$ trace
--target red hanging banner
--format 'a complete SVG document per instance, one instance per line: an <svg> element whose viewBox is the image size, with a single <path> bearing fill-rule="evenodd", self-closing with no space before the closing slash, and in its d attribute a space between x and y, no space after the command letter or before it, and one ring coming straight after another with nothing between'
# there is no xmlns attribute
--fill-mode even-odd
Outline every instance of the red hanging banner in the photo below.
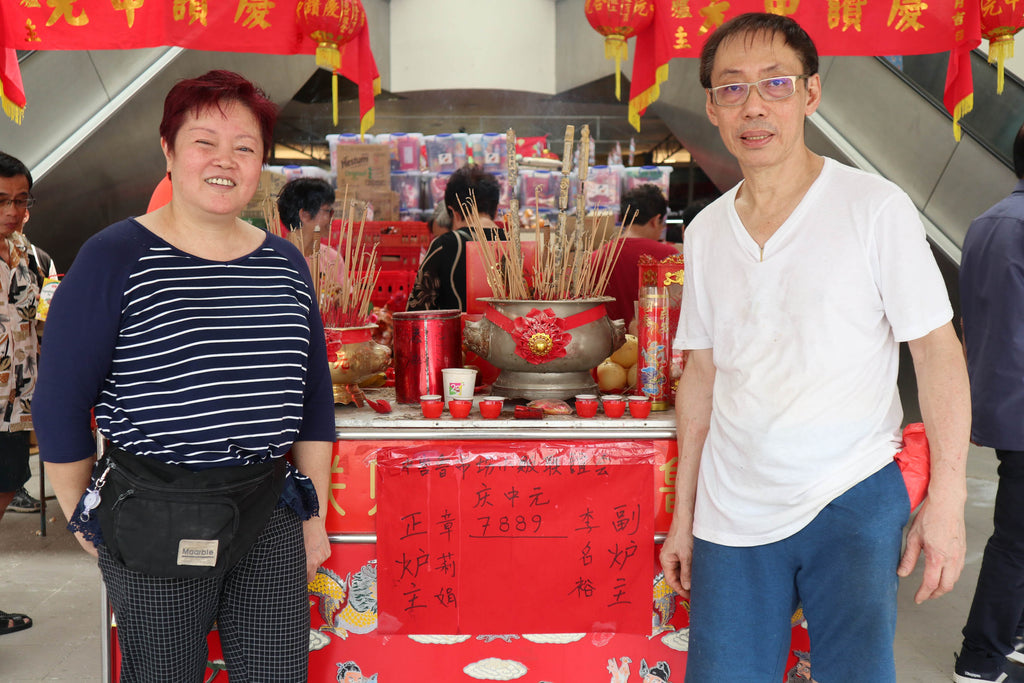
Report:
<svg viewBox="0 0 1024 683"><path fill-rule="evenodd" d="M1 0L0 5L0 48L20 50L70 50L125 49L171 46L210 51L269 54L316 54L318 43L302 30L295 4L270 0L236 0L224 2L205 0L109 0L89 2L85 0ZM370 128L373 117L373 95L380 92L379 74L369 44L368 28L364 20L362 27L349 42L341 46L339 73L359 85L361 130ZM5 59L2 74L17 73L16 59L12 70ZM5 93L5 98L17 104L17 99ZM0 84L10 86L7 76Z"/></svg>
<svg viewBox="0 0 1024 683"><path fill-rule="evenodd" d="M730 18L748 12L769 12L790 16L809 33L821 56L875 56L906 55L971 50L980 43L980 0L831 0L819 2L792 0L655 0L654 19L646 29L637 35L629 107L629 121L639 130L641 114L658 98L660 84L667 80L670 59L683 57L697 58L709 34ZM947 86L947 97L951 88L961 96L955 104L963 102L962 93L972 91L970 72L954 71L956 82ZM961 104L961 115L970 110Z"/></svg>

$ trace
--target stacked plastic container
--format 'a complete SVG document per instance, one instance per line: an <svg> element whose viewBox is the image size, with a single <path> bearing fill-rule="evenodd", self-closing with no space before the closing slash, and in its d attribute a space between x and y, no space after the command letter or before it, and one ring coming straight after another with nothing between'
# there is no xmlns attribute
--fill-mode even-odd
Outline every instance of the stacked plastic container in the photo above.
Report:
<svg viewBox="0 0 1024 683"><path fill-rule="evenodd" d="M464 166L467 162L469 139L468 135L463 133L429 135L424 138L428 171L436 173L445 172L450 173Z"/></svg>
<svg viewBox="0 0 1024 683"><path fill-rule="evenodd" d="M421 172L414 170L392 170L391 175L391 189L398 194L400 220L422 220L421 193Z"/></svg>
<svg viewBox="0 0 1024 683"><path fill-rule="evenodd" d="M623 193L644 184L653 184L659 187L667 199L669 195L671 166L651 166L627 167L622 170L622 189Z"/></svg>
<svg viewBox="0 0 1024 683"><path fill-rule="evenodd" d="M421 148L423 144L423 136L418 133L386 133L377 135L375 140L376 144L388 144L391 148L391 171L420 171Z"/></svg>
<svg viewBox="0 0 1024 683"><path fill-rule="evenodd" d="M624 167L620 166L597 165L590 169L586 189L586 209L607 209L617 213L619 209L621 197L621 183Z"/></svg>

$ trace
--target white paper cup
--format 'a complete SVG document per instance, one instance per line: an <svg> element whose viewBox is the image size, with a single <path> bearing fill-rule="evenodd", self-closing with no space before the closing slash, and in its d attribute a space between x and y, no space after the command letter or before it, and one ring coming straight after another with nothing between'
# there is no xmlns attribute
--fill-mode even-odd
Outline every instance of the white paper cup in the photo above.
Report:
<svg viewBox="0 0 1024 683"><path fill-rule="evenodd" d="M442 371L442 392L445 402L452 398L459 398L472 400L474 396L474 387L477 370L469 368L444 368Z"/></svg>

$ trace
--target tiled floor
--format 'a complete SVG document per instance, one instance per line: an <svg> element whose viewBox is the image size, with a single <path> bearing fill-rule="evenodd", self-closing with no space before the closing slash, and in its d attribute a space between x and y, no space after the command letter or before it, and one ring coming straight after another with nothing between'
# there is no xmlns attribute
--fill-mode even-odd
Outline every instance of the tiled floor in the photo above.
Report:
<svg viewBox="0 0 1024 683"><path fill-rule="evenodd" d="M20 683L30 681L65 681L79 683L96 683L102 681L100 582L97 567L64 529L64 520L55 501L50 500L48 536L39 537L39 515L8 513L0 523L0 609L27 613L35 619L34 628L0 638L0 683ZM968 553L966 570L955 590L944 598L918 606L913 604L913 594L920 582L921 567L901 586L899 627L895 643L899 683L935 683L949 680L954 653L959 648L960 632L970 603L985 541L991 530L991 518L995 489L995 458L990 450L972 448L968 466L969 496L967 511ZM34 478L28 488L38 492L38 480Z"/></svg>

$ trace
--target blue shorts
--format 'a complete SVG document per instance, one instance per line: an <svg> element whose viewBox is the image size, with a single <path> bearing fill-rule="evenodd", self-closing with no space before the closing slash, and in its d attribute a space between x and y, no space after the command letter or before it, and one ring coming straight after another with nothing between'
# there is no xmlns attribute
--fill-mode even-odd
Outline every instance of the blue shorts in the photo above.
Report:
<svg viewBox="0 0 1024 683"><path fill-rule="evenodd" d="M31 477L31 472L29 460L30 450L30 434L28 430L13 432L0 432L0 493L18 492Z"/></svg>
<svg viewBox="0 0 1024 683"><path fill-rule="evenodd" d="M812 677L818 683L896 683L893 647L896 623L897 567L901 551L902 529L909 517L909 500L900 470L894 461L828 504L806 527L790 537L771 544L749 547L729 547L694 539L689 646L686 683L775 683L782 680L789 651L792 614L801 605L808 625Z"/></svg>

